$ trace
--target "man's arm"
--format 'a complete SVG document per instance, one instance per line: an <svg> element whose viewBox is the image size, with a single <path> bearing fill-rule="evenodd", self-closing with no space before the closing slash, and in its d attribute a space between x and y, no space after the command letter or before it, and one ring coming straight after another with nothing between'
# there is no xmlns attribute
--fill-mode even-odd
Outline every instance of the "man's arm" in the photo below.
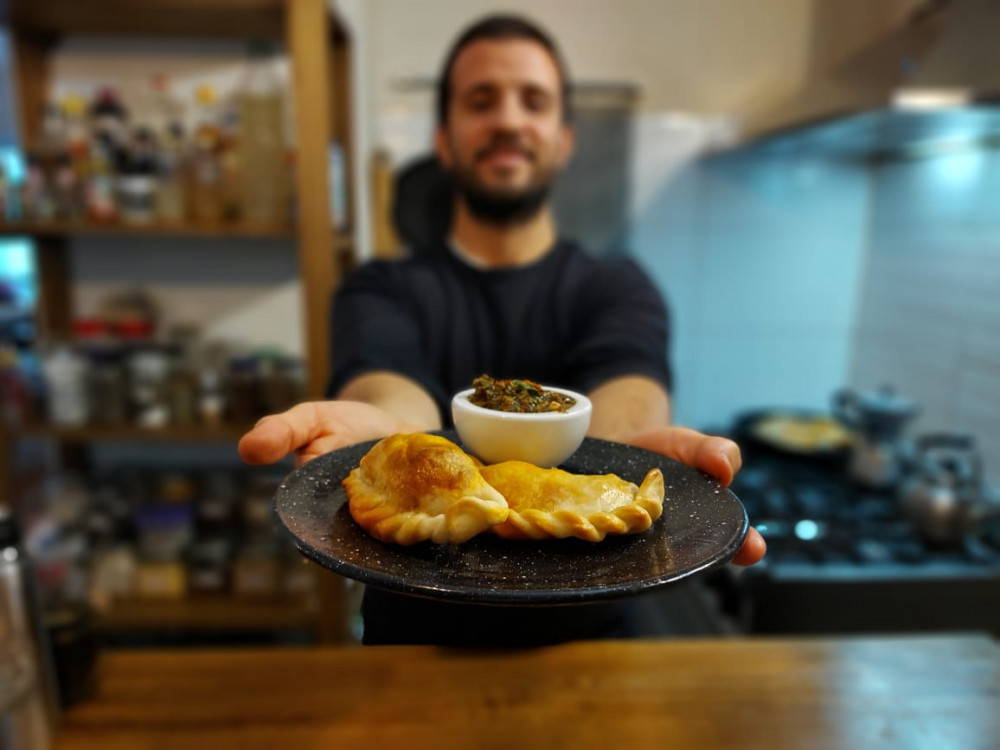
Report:
<svg viewBox="0 0 1000 750"><path fill-rule="evenodd" d="M614 378L600 385L587 395L594 406L588 434L592 437L625 442L634 434L669 425L670 421L670 403L668 394L661 384L651 378L643 376L627 375Z"/></svg>
<svg viewBox="0 0 1000 750"><path fill-rule="evenodd" d="M411 379L396 373L384 371L367 373L350 380L335 396L340 400L363 402L379 408L397 418L412 431L423 431L438 430L442 428L439 411L433 398L424 388Z"/></svg>
<svg viewBox="0 0 1000 750"><path fill-rule="evenodd" d="M294 451L298 465L332 450L399 432L412 432L440 429L441 423L436 405L431 396L420 386L406 377L388 372L374 372L356 377L343 386L334 400L299 404L283 413L265 417L240 440L239 451L242 458L252 464L271 463Z"/></svg>

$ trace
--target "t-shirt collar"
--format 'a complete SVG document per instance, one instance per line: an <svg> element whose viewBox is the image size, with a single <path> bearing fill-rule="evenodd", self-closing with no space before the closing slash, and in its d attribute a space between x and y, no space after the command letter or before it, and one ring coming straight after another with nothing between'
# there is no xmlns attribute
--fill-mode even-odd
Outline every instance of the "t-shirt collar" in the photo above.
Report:
<svg viewBox="0 0 1000 750"><path fill-rule="evenodd" d="M488 265L480 259L473 255L466 249L452 236L447 241L448 247L453 256L465 264L473 268L481 270L488 270Z"/></svg>

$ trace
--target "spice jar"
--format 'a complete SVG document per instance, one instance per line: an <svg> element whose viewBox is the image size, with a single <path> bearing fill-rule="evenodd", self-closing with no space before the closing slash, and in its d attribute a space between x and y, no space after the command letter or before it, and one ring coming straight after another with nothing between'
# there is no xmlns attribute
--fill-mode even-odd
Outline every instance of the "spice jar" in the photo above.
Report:
<svg viewBox="0 0 1000 750"><path fill-rule="evenodd" d="M155 429L165 427L169 417L166 399L166 381L169 365L166 353L158 348L136 348L129 356L127 365L130 384L130 396L132 409L137 423L143 427Z"/></svg>
<svg viewBox="0 0 1000 750"><path fill-rule="evenodd" d="M262 414L257 371L257 359L252 356L238 356L230 359L228 386L228 405L229 419L236 424L244 424L252 422Z"/></svg>

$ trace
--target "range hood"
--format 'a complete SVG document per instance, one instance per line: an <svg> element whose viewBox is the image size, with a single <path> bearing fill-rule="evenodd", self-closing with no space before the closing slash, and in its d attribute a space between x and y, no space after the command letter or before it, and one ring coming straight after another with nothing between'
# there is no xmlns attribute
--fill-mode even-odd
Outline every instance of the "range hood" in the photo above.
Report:
<svg viewBox="0 0 1000 750"><path fill-rule="evenodd" d="M901 25L859 53L824 74L812 77L798 94L747 123L738 145L775 153L804 153L868 160L902 157L1000 144L1000 0L926 0L914 8Z"/></svg>

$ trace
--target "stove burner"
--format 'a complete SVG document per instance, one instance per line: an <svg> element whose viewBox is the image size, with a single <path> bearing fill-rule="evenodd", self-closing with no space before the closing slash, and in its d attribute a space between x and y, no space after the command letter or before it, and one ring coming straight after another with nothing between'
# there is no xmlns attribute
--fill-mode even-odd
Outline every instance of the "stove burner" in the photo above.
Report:
<svg viewBox="0 0 1000 750"><path fill-rule="evenodd" d="M938 548L928 545L903 515L898 501L892 494L860 489L842 477L825 469L796 462L774 461L751 464L737 476L732 489L743 501L751 521L768 541L767 568L785 564L852 565L868 569L889 566L917 571L928 564L944 563L972 568L996 568L1000 575L1000 523L980 538L966 539L960 547Z"/></svg>

